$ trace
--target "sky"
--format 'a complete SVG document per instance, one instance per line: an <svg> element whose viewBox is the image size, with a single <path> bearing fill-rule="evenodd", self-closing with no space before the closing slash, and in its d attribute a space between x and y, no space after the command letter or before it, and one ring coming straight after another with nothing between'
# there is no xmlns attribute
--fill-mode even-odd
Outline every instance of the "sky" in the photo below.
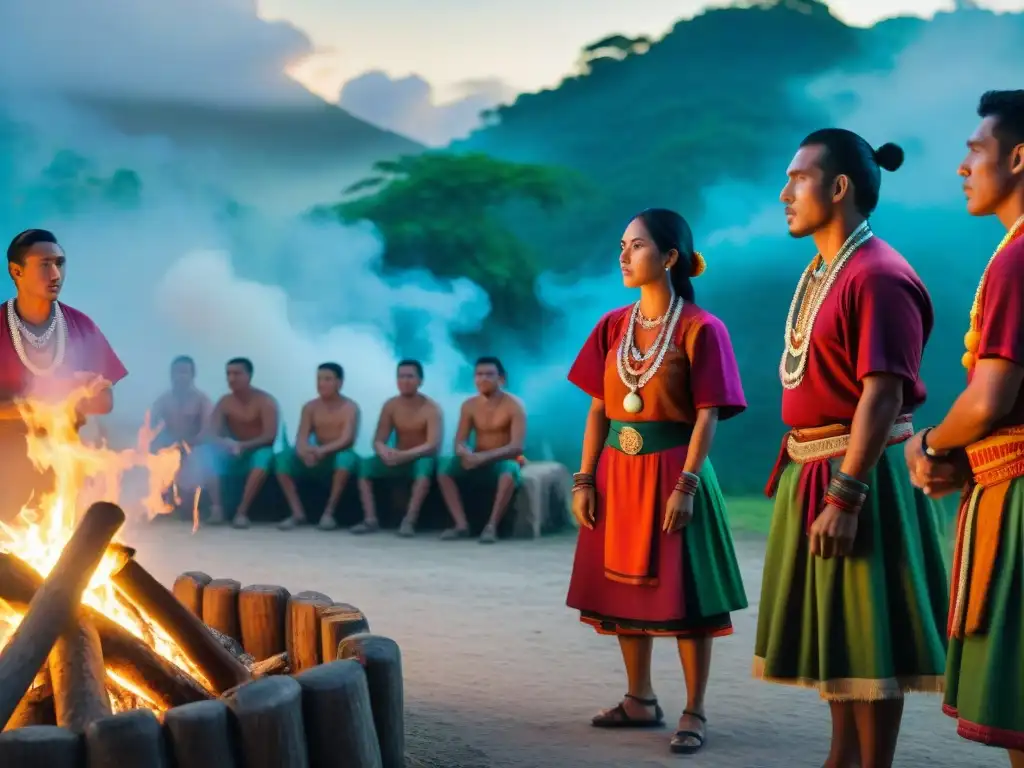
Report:
<svg viewBox="0 0 1024 768"><path fill-rule="evenodd" d="M395 78L415 74L431 84L435 101L441 102L464 98L467 80L501 82L514 92L531 91L556 84L572 70L580 48L611 33L661 35L678 19L695 15L705 8L732 3L701 0L451 0L256 0L261 17L290 22L308 35L314 44L315 52L291 68L289 73L311 90L334 103L344 83L368 71L380 70ZM925 16L953 8L956 0L836 0L829 4L835 14L851 24L868 25L883 17L910 14ZM1021 10L1024 0L982 0L976 5L997 10Z"/></svg>

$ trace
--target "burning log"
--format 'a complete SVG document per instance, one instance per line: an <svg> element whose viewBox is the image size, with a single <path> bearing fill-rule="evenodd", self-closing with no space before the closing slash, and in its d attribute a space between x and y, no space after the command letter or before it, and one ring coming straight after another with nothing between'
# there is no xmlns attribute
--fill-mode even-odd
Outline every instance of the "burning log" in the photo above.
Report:
<svg viewBox="0 0 1024 768"><path fill-rule="evenodd" d="M305 671L295 678L302 688L306 736L309 750L310 768L382 768L382 759L373 717L369 691L364 670L357 662L349 660L331 662Z"/></svg>
<svg viewBox="0 0 1024 768"><path fill-rule="evenodd" d="M231 579L214 579L204 588L203 595L202 618L203 622L210 627L232 638L239 639L241 635L238 614L238 599L241 585L238 581Z"/></svg>
<svg viewBox="0 0 1024 768"><path fill-rule="evenodd" d="M175 597L197 617L202 618L202 597L205 586L212 581L212 577L202 572L187 572L182 574L175 580L172 590Z"/></svg>
<svg viewBox="0 0 1024 768"><path fill-rule="evenodd" d="M59 636L75 616L83 593L113 536L125 522L125 514L115 503L97 502L87 510L50 573L32 598L26 614L0 655L0 727L6 725L48 656Z"/></svg>
<svg viewBox="0 0 1024 768"><path fill-rule="evenodd" d="M234 714L240 737L243 764L248 768L309 768L308 754L303 722L302 688L294 678L286 676L264 678L240 687L226 699Z"/></svg>
<svg viewBox="0 0 1024 768"><path fill-rule="evenodd" d="M361 611L353 606L346 604L334 604L323 612L320 622L321 648L321 659L325 664L339 658L338 651L340 642L351 635L362 633L368 633L370 629L367 619Z"/></svg>
<svg viewBox="0 0 1024 768"><path fill-rule="evenodd" d="M32 687L23 697L5 727L5 731L32 726L57 725L52 685L50 680L48 667L43 667Z"/></svg>
<svg viewBox="0 0 1024 768"><path fill-rule="evenodd" d="M212 698L212 694L166 659L107 616L87 606L82 606L81 610L95 626L99 635L106 667L117 675L148 693L159 707L166 708ZM17 609L24 609L42 584L42 577L28 565L9 553L0 553L0 597ZM200 623L200 628L209 636L208 631Z"/></svg>
<svg viewBox="0 0 1024 768"><path fill-rule="evenodd" d="M245 587L240 591L238 601L238 612L242 647L258 662L269 658L286 650L285 632L287 604L290 594L283 586L250 585Z"/></svg>
<svg viewBox="0 0 1024 768"><path fill-rule="evenodd" d="M361 634L346 638L339 647L339 658L357 660L365 670L376 732L380 747L383 768L405 768L404 689L400 648L391 638L369 634Z"/></svg>
<svg viewBox="0 0 1024 768"><path fill-rule="evenodd" d="M257 679L273 675L289 674L291 670L287 651L273 656L265 660L254 663L250 668L254 678Z"/></svg>
<svg viewBox="0 0 1024 768"><path fill-rule="evenodd" d="M169 758L166 752L161 725L152 711L145 709L137 709L97 720L88 727L85 736L88 768L169 768Z"/></svg>
<svg viewBox="0 0 1024 768"><path fill-rule="evenodd" d="M187 705L173 709L166 714L164 723L175 765L190 768L236 768L237 764L232 746L231 717L230 708L222 701L208 701Z"/></svg>
<svg viewBox="0 0 1024 768"><path fill-rule="evenodd" d="M135 560L128 560L112 578L118 589L170 635L190 659L201 668L218 694L252 679L249 669L221 645L199 618L193 614Z"/></svg>
<svg viewBox="0 0 1024 768"><path fill-rule="evenodd" d="M67 730L53 726L42 725L21 728L0 734L0 766L38 766L48 768L80 768L84 763L84 751L81 737Z"/></svg>
<svg viewBox="0 0 1024 768"><path fill-rule="evenodd" d="M293 675L320 663L321 642L320 637L320 619L323 612L334 603L327 595L313 591L304 591L292 596L288 602L287 627L287 650Z"/></svg>
<svg viewBox="0 0 1024 768"><path fill-rule="evenodd" d="M93 721L112 714L112 710L105 684L106 676L100 638L94 625L82 611L78 620L66 628L50 652L48 665L52 684L54 706L58 725L80 733Z"/></svg>

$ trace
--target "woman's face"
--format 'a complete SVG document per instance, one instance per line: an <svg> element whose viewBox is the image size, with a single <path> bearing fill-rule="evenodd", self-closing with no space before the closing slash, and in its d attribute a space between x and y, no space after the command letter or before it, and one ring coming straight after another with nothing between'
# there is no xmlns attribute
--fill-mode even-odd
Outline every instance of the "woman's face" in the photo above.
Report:
<svg viewBox="0 0 1024 768"><path fill-rule="evenodd" d="M629 225L623 235L620 245L621 250L619 260L625 286L629 288L637 288L655 281L665 279L668 270L676 261L678 254L674 249L665 254L660 252L640 218L635 218Z"/></svg>

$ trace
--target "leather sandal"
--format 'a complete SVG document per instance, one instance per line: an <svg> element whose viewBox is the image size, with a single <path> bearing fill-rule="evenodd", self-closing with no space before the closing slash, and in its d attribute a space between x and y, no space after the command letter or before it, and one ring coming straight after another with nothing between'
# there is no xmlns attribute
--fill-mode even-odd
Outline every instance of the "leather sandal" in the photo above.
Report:
<svg viewBox="0 0 1024 768"><path fill-rule="evenodd" d="M626 693L625 697L647 707L655 707L655 718L636 719L630 716L624 706L624 702L621 702L613 708L596 716L592 720L592 726L599 728L652 728L664 726L664 714L656 699L642 699Z"/></svg>
<svg viewBox="0 0 1024 768"><path fill-rule="evenodd" d="M705 745L706 735L696 731L685 729L680 729L675 732L670 742L670 749L672 753L679 754L693 754L697 752ZM707 721L705 716L685 709L682 714L688 716L695 718L706 725ZM691 739L697 740L698 744L691 744L685 743Z"/></svg>

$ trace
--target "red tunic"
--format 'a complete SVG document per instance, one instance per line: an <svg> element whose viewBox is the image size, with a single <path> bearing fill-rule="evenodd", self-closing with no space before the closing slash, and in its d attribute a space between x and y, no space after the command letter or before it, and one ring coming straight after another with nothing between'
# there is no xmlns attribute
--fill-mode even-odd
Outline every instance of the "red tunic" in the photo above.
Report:
<svg viewBox="0 0 1024 768"><path fill-rule="evenodd" d="M904 412L914 412L926 399L926 390L919 373L924 347L933 327L934 313L928 292L911 265L888 244L875 235L858 249L840 273L823 303L812 329L804 378L797 388L784 390L782 400L782 420L788 427L799 429L850 423L863 391L862 380L870 374L891 374L904 379Z"/></svg>
<svg viewBox="0 0 1024 768"><path fill-rule="evenodd" d="M657 628L674 635L696 627L704 616L686 598L694 593L692 580L710 576L693 573L685 561L682 534L662 532L660 524L667 500L686 461L686 445L653 454L629 456L605 447L597 466L597 520L594 530L580 529L567 603L597 624L603 619L624 620L639 628ZM621 403L629 391L617 374L617 349L628 323L631 306L614 310L601 319L584 345L570 371L568 379L591 397L603 400L609 420L694 423L698 409L717 407L722 420L744 411L746 404L728 331L718 318L690 303L682 311L673 343L659 371L641 391L645 407L640 414L628 414ZM649 576L644 587L612 579L608 572L626 572L642 570Z"/></svg>

